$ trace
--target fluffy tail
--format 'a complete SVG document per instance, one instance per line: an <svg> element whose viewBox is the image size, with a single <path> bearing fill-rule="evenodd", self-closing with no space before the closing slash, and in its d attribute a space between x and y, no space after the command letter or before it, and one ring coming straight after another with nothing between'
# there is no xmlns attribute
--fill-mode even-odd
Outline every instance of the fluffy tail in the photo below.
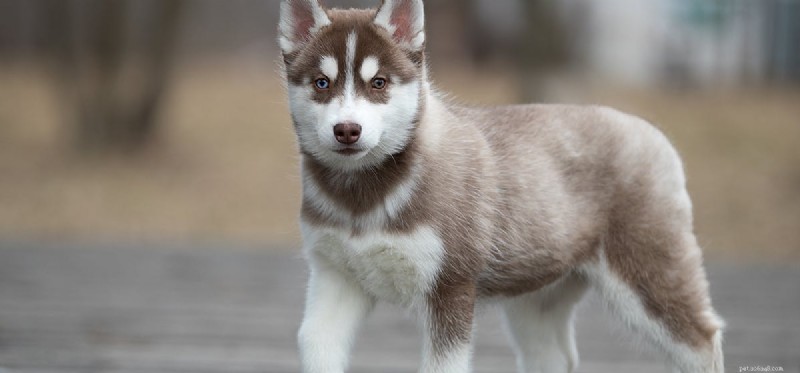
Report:
<svg viewBox="0 0 800 373"><path fill-rule="evenodd" d="M724 373L724 356L722 348L722 328L719 328L715 334L712 340L712 348L711 369L708 371L715 373Z"/></svg>
<svg viewBox="0 0 800 373"><path fill-rule="evenodd" d="M724 355L722 346L723 332L725 327L725 323L715 312L711 311L708 314L716 328L716 331L711 339L711 344L710 348L706 353L711 354L706 356L701 360L703 361L702 368L702 372L713 373L724 373Z"/></svg>

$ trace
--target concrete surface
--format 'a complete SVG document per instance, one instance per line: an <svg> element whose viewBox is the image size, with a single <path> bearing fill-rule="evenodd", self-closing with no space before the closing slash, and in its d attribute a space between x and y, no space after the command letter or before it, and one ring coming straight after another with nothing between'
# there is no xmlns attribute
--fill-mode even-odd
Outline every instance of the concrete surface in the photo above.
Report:
<svg viewBox="0 0 800 373"><path fill-rule="evenodd" d="M0 373L156 372L197 373L235 372L298 372L295 333L301 319L306 268L296 252L207 245L203 247L176 247L124 245L84 246L0 241ZM800 372L800 267L791 264L770 266L712 263L708 266L715 306L729 324L725 343L727 372L740 372L742 367L779 367L785 372ZM383 305L367 320L355 348L351 372L416 372L419 357L420 335L412 318L389 305ZM578 372L668 372L651 354L640 352L625 332L618 332L592 295L581 304L577 331L582 362ZM495 312L487 309L480 318L474 364L475 372L514 372L514 360Z"/></svg>

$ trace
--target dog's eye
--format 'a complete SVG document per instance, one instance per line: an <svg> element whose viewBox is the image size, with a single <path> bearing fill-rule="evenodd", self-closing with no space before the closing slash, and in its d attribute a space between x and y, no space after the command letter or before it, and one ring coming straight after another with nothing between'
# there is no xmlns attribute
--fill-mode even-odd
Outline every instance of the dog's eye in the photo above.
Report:
<svg viewBox="0 0 800 373"><path fill-rule="evenodd" d="M330 85L329 79L325 78L320 78L315 81L315 87L319 90L325 90L329 89Z"/></svg>
<svg viewBox="0 0 800 373"><path fill-rule="evenodd" d="M387 83L385 79L381 78L374 78L372 81L372 87L375 89L384 89Z"/></svg>

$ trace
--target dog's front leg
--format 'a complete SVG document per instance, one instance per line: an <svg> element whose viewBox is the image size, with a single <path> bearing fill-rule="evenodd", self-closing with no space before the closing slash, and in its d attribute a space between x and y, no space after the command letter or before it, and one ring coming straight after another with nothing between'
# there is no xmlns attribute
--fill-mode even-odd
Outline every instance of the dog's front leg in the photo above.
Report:
<svg viewBox="0 0 800 373"><path fill-rule="evenodd" d="M320 261L311 261L311 272L307 294L305 314L298 335L299 348L304 373L343 373L347 368L351 346L360 323L374 305L374 300L357 285L336 269Z"/></svg>
<svg viewBox="0 0 800 373"><path fill-rule="evenodd" d="M473 283L466 283L462 284L440 284L428 299L425 332L425 340L421 373L466 373L470 371L471 357L472 350L471 345L475 300L475 288Z"/></svg>

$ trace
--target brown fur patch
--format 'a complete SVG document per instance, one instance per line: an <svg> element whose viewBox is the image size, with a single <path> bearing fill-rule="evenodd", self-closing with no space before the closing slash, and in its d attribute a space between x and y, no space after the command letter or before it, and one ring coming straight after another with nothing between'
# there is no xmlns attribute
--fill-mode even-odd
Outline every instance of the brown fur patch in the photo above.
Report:
<svg viewBox="0 0 800 373"><path fill-rule="evenodd" d="M467 281L462 283L446 281L440 281L429 298L429 313L431 330L430 331L435 353L441 355L460 344L469 343L472 333L476 296L474 284Z"/></svg>
<svg viewBox="0 0 800 373"><path fill-rule="evenodd" d="M403 151L387 159L379 167L351 172L346 172L330 169L309 155L303 157L304 168L326 196L335 202L343 209L347 210L356 215L364 214L383 203L386 197L395 187L409 176L414 156L414 151Z"/></svg>
<svg viewBox="0 0 800 373"><path fill-rule="evenodd" d="M321 91L315 90L311 99L320 103L327 103L343 94L345 87L345 80L349 73L352 77L357 95L375 103L387 103L392 86L420 79L423 59L413 53L406 52L395 45L387 31L373 23L375 10L342 10L332 9L327 12L332 23L321 29L309 43L299 50L285 57L287 78L291 84L299 85L308 84L310 90L316 79L325 77L320 68L320 61L325 56L336 57L339 72L336 79L331 81L329 89ZM370 83L362 80L359 73L364 59L371 56L378 60L380 68L377 75L387 79L388 85L383 89L374 89ZM354 58L353 71L347 73L347 37L352 34L356 35L356 54Z"/></svg>

